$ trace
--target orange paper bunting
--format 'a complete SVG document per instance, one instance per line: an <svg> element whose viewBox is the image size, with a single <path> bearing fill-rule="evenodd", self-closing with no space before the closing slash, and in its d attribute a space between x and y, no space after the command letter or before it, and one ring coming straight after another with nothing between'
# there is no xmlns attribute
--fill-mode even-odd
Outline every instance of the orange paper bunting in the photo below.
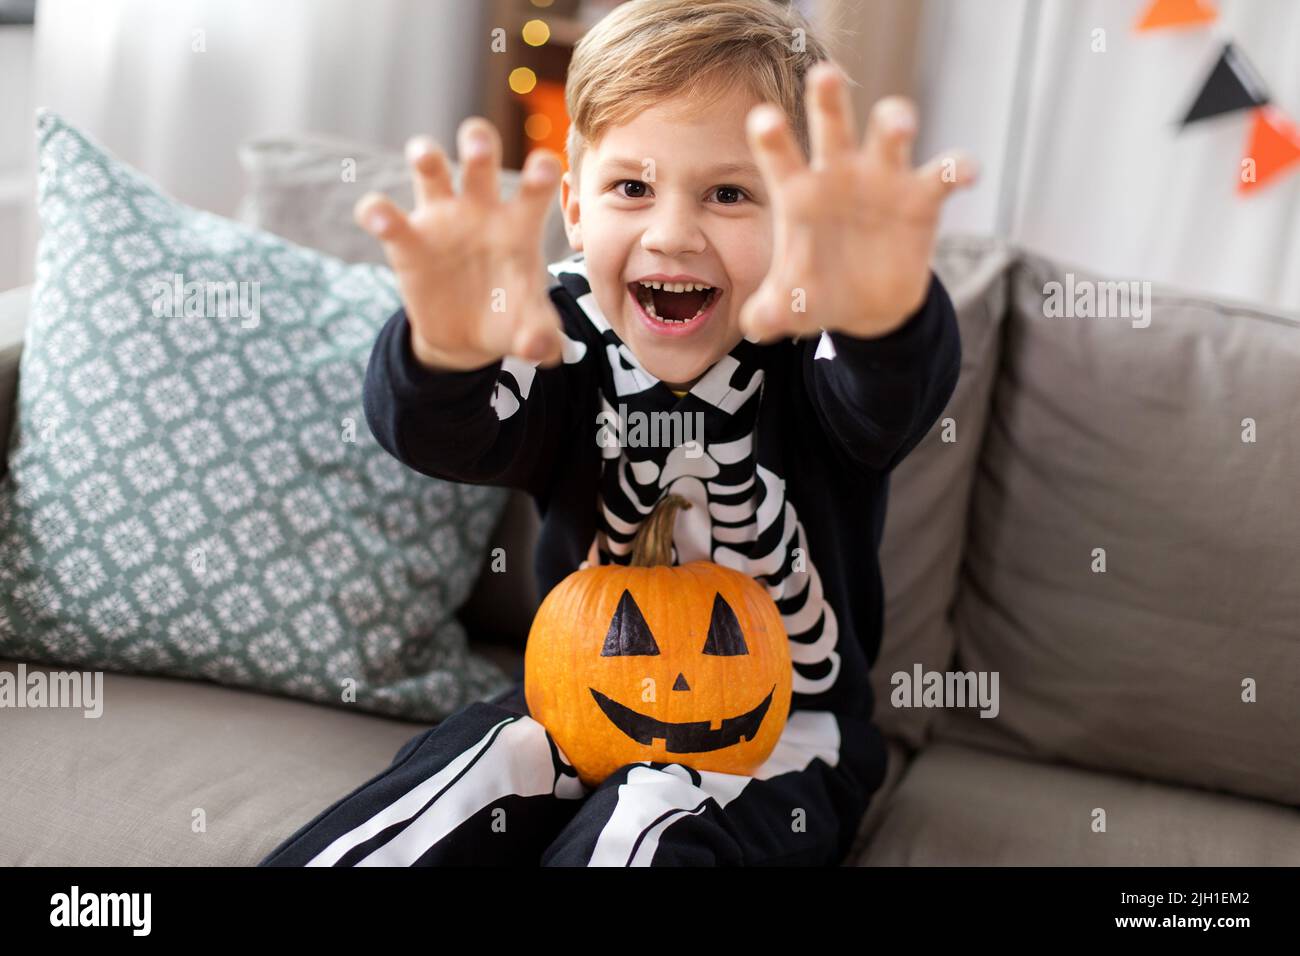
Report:
<svg viewBox="0 0 1300 956"><path fill-rule="evenodd" d="M1254 119L1238 184L1238 191L1243 193L1260 187L1300 159L1300 130L1275 108L1264 106L1254 111ZM1247 162L1253 163L1253 176L1247 176Z"/></svg>
<svg viewBox="0 0 1300 956"><path fill-rule="evenodd" d="M1136 27L1137 32L1175 27L1184 27L1200 25L1212 22L1218 18L1217 10L1203 0L1153 0Z"/></svg>

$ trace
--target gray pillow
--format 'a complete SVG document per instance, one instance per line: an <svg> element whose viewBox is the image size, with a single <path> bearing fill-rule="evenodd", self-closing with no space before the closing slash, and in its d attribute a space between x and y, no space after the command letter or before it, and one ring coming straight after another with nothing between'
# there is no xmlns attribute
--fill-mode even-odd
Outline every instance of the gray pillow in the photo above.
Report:
<svg viewBox="0 0 1300 956"><path fill-rule="evenodd" d="M512 682L496 665L470 652L455 612L469 593L506 495L503 489L433 480L404 467L376 444L363 418L361 385L375 333L399 303L391 274L381 266L353 265L175 202L57 116L40 112L38 206L43 228L31 316L20 366L18 406L6 477L0 483L0 657L200 678L423 721L439 720L468 703L497 694Z"/></svg>
<svg viewBox="0 0 1300 956"><path fill-rule="evenodd" d="M413 192L405 160L399 152L378 150L345 140L312 134L293 137L268 137L251 140L240 147L239 157L249 183L239 217L252 225L351 262L384 263L382 246L354 224L353 206L364 193L374 190L386 193L406 210L413 205ZM557 197L546 219L542 241L543 264L557 261L571 254ZM500 176L503 197L512 196L520 186L520 171L503 169ZM461 190L459 163L452 158L455 144L441 144L448 150L454 189ZM549 285L552 280L543 267L540 273Z"/></svg>
<svg viewBox="0 0 1300 956"><path fill-rule="evenodd" d="M1126 315L1117 296L1114 316L1085 318L1057 314L1062 290L1080 304L1097 277L1027 254L1013 267L1001 365L975 481L962 583L954 613L961 667L999 672L1000 711L994 720L960 708L940 713L935 735L1008 752L1300 804L1300 439L1300 321L1237 304L1154 289L1147 316Z"/></svg>

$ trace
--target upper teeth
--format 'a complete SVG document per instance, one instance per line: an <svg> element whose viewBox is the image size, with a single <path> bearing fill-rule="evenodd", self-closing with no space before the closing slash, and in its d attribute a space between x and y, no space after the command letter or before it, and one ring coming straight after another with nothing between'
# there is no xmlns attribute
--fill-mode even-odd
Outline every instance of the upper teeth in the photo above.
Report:
<svg viewBox="0 0 1300 956"><path fill-rule="evenodd" d="M690 291L709 291L712 287L706 284L689 282L687 283L676 283L657 281L643 281L639 284L653 289L679 293Z"/></svg>

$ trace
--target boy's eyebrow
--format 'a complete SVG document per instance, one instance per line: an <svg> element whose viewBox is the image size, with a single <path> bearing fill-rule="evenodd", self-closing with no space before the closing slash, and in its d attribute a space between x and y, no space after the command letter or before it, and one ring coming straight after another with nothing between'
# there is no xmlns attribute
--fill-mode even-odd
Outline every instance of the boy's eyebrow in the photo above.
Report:
<svg viewBox="0 0 1300 956"><path fill-rule="evenodd" d="M711 177L731 175L742 175L760 178L760 172L757 166L751 162L730 162L713 165L704 174ZM601 169L607 171L625 169L640 172L645 168L645 162L626 158L612 158L601 162Z"/></svg>

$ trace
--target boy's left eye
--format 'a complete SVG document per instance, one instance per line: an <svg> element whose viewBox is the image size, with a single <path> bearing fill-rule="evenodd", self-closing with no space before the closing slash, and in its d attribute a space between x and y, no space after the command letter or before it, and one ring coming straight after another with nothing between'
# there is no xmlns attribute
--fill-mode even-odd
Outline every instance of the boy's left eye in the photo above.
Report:
<svg viewBox="0 0 1300 956"><path fill-rule="evenodd" d="M646 184L638 180L625 179L616 181L612 185L614 189L619 190L619 195L625 198L644 198L644 194L638 195L630 195L621 191L621 187L626 184L630 184L635 188L645 189Z"/></svg>
<svg viewBox="0 0 1300 956"><path fill-rule="evenodd" d="M744 190L739 187L729 186L720 186L715 188L715 193L728 193L737 195L737 201L722 201L721 204L726 205L733 205L738 203L740 197L749 198Z"/></svg>

